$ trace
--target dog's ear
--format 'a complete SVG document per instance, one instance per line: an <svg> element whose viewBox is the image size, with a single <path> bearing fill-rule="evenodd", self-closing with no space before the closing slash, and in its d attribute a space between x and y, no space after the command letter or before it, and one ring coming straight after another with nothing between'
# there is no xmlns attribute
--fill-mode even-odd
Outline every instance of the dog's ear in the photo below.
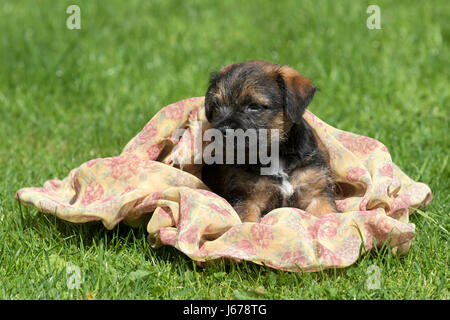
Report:
<svg viewBox="0 0 450 320"><path fill-rule="evenodd" d="M210 75L209 81L209 85L207 91L205 95L205 114L208 121L212 121L212 114L213 110L212 105L212 96L211 89L216 85L218 77L218 72L212 72Z"/></svg>
<svg viewBox="0 0 450 320"><path fill-rule="evenodd" d="M310 79L304 77L294 69L287 66L282 66L278 72L279 75L277 80L282 90L284 90L285 102L285 113L290 121L294 123L300 123L305 110L313 98L316 88Z"/></svg>
<svg viewBox="0 0 450 320"><path fill-rule="evenodd" d="M213 107L211 101L210 96L207 91L204 102L205 110L205 115L208 121L210 122L212 121L213 111Z"/></svg>

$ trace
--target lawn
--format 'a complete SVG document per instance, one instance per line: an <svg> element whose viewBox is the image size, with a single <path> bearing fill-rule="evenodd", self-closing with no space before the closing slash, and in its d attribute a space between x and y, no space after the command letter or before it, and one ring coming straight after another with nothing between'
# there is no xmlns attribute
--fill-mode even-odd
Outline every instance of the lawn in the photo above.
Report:
<svg viewBox="0 0 450 320"><path fill-rule="evenodd" d="M450 84L449 79L450 1L241 1L160 1L1 0L0 8L0 299L237 299L450 299L449 284L449 149ZM122 224L108 232L101 223L72 224L16 203L14 193L22 187L39 186L52 177L64 178L70 170L93 158L118 155L125 145L161 107L184 98L205 95L209 74L226 64L257 58L290 65L313 80L320 88L309 110L335 127L376 138L388 146L394 160L411 178L428 184L433 192L433 201L421 213L415 212L410 219L416 226L416 237L409 254L394 257L388 248L381 248L362 257L351 267L314 273L288 273L249 263L215 262L201 268L173 247L152 249L147 242L145 229L132 229ZM378 4L381 10L381 30L371 30L366 27L368 4ZM81 7L81 30L68 30L66 9L72 3ZM366 284L370 265L377 265L380 271L380 289L370 289ZM70 290L67 285L71 264L80 269L81 287Z"/></svg>

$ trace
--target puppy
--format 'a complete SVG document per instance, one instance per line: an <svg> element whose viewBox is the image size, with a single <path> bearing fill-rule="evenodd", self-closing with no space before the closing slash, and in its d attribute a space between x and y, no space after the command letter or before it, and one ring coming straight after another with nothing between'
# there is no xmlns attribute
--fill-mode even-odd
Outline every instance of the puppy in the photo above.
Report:
<svg viewBox="0 0 450 320"><path fill-rule="evenodd" d="M225 198L235 209L243 222L258 222L263 214L280 207L293 207L302 209L316 216L336 212L334 188L326 151L302 116L313 97L316 89L312 82L290 67L258 60L224 66L216 75L212 76L205 98L205 110L206 116L212 127L226 133L231 129L268 129L277 129L279 133L279 170L261 176L262 163L226 164L218 164L204 165L202 169L202 178L206 185L214 192Z"/></svg>

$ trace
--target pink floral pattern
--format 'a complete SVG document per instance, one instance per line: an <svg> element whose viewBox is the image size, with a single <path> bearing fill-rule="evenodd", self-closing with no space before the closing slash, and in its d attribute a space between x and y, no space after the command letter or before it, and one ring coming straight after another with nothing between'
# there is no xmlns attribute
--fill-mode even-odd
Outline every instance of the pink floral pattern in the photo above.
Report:
<svg viewBox="0 0 450 320"><path fill-rule="evenodd" d="M120 157L115 157L110 159L109 163L111 171L111 175L113 179L128 179L133 176L137 174L139 168L138 159L136 158L128 158L118 156Z"/></svg>
<svg viewBox="0 0 450 320"><path fill-rule="evenodd" d="M177 232L175 232L169 228L161 228L159 232L159 236L162 243L168 245L172 245L172 246L176 245L177 239Z"/></svg>
<svg viewBox="0 0 450 320"><path fill-rule="evenodd" d="M257 250L252 242L248 240L243 240L238 244L237 249L244 252L248 255L251 256L255 255L257 252Z"/></svg>
<svg viewBox="0 0 450 320"><path fill-rule="evenodd" d="M363 136L359 136L355 134L346 132L342 132L338 140L342 143L343 146L352 152L361 154L366 155L370 154L378 147L382 148L382 144L376 140L368 137Z"/></svg>
<svg viewBox="0 0 450 320"><path fill-rule="evenodd" d="M231 215L229 211L230 210L228 210L224 208L219 207L218 205L214 203L210 203L209 206L211 209L215 211L224 216L229 216Z"/></svg>
<svg viewBox="0 0 450 320"><path fill-rule="evenodd" d="M333 238L337 236L338 228L339 228L341 224L341 220L339 219L337 215L324 215L319 218L317 225L318 229L317 233L318 237L323 238Z"/></svg>
<svg viewBox="0 0 450 320"><path fill-rule="evenodd" d="M318 256L322 261L322 263L331 266L336 267L342 264L341 256L340 258L335 252L324 245L319 243L318 246Z"/></svg>
<svg viewBox="0 0 450 320"><path fill-rule="evenodd" d="M149 122L143 129L139 134L138 137L139 140L147 141L153 139L156 135L158 132L158 130L156 126L156 123L152 122Z"/></svg>
<svg viewBox="0 0 450 320"><path fill-rule="evenodd" d="M161 112L168 118L172 120L176 120L178 121L182 119L184 112L185 114L185 109L183 105L181 104L176 103L164 108Z"/></svg>
<svg viewBox="0 0 450 320"><path fill-rule="evenodd" d="M262 224L256 224L251 227L251 232L252 238L255 244L263 248L267 248L270 244L270 243L273 239L273 234L271 230L267 227Z"/></svg>
<svg viewBox="0 0 450 320"><path fill-rule="evenodd" d="M98 159L89 160L91 161L86 162L86 164L88 167L92 167L100 161L101 161L101 158L96 158Z"/></svg>
<svg viewBox="0 0 450 320"><path fill-rule="evenodd" d="M196 242L198 239L198 235L199 229L197 225L192 225L185 231L181 234L180 241L183 242L191 244Z"/></svg>
<svg viewBox="0 0 450 320"><path fill-rule="evenodd" d="M276 217L270 216L266 216L262 218L260 222L262 224L271 225L275 225L278 221L279 219Z"/></svg>
<svg viewBox="0 0 450 320"><path fill-rule="evenodd" d="M379 169L379 171L380 175L385 177L392 178L393 178L393 168L391 164L387 163Z"/></svg>
<svg viewBox="0 0 450 320"><path fill-rule="evenodd" d="M156 159L159 155L164 147L164 145L162 144L158 144L154 145L151 145L151 146L147 148L146 152L149 160L156 160Z"/></svg>
<svg viewBox="0 0 450 320"><path fill-rule="evenodd" d="M81 204L84 206L92 204L92 203L101 199L104 193L104 189L103 189L102 185L94 181L91 181L87 186L86 190L82 199Z"/></svg>
<svg viewBox="0 0 450 320"><path fill-rule="evenodd" d="M301 268L302 267L307 265L308 260L304 253L301 249L297 249L292 251L288 251L283 254L281 258L281 262L288 265L296 265Z"/></svg>
<svg viewBox="0 0 450 320"><path fill-rule="evenodd" d="M367 171L362 168L358 167L354 167L349 170L348 171L346 177L347 181L351 182L355 182L360 181L360 179L366 172Z"/></svg>
<svg viewBox="0 0 450 320"><path fill-rule="evenodd" d="M202 120L206 127L207 121L204 117L203 97L184 100L165 107L150 120L140 133L128 143L120 155L110 158L93 159L70 171L65 180L53 179L46 182L43 187L24 188L16 192L16 199L41 211L54 214L63 219L78 223L101 219L106 228L112 229L121 221L132 226L144 223L140 217L147 214L150 219L147 224L150 245L156 247L162 244L173 246L198 262L226 257L235 261L246 260L287 271L316 271L328 268L349 266L358 259L361 246L364 242L364 253L375 245L382 246L386 241L398 252L406 252L412 243L415 235L415 226L409 222L410 207L422 207L430 202L432 197L429 187L422 183L413 181L392 162L388 149L377 140L336 129L325 123L308 111L304 117L331 153L331 168L337 179L352 186L354 190L343 199L336 201L340 212L316 217L302 210L293 208L279 208L269 213L258 223L242 223L234 209L221 197L209 191L197 175L202 166L189 166L189 172L175 168L173 160L179 152L192 153L193 123ZM179 127L191 130L185 139L170 139ZM162 149L166 150L164 159L160 159Z"/></svg>

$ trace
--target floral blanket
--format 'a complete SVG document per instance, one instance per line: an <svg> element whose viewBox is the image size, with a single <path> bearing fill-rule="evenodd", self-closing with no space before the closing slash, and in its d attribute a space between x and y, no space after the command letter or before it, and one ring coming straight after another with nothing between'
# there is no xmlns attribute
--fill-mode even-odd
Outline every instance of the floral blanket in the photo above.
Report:
<svg viewBox="0 0 450 320"><path fill-rule="evenodd" d="M333 128L308 111L303 116L329 151L332 171L340 187L340 197L336 203L341 212L315 217L302 210L291 208L281 208L271 211L258 223L242 223L236 212L224 199L208 190L201 180L201 164L195 164L195 141L208 126L204 113L203 96L184 100L165 107L150 120L143 129L126 145L121 154L115 157L93 159L70 171L66 178L49 180L42 187L22 188L16 194L16 200L71 222L80 223L100 219L106 228L112 229L121 221L131 226L146 225L150 244L155 247L162 245L174 246L195 261L204 261L222 258L245 260L287 271L316 271L328 268L349 266L374 246L380 246L387 242L395 253L407 253L415 235L415 225L408 222L411 208L423 207L431 201L432 195L428 186L412 180L393 163L388 149L378 140Z"/></svg>

